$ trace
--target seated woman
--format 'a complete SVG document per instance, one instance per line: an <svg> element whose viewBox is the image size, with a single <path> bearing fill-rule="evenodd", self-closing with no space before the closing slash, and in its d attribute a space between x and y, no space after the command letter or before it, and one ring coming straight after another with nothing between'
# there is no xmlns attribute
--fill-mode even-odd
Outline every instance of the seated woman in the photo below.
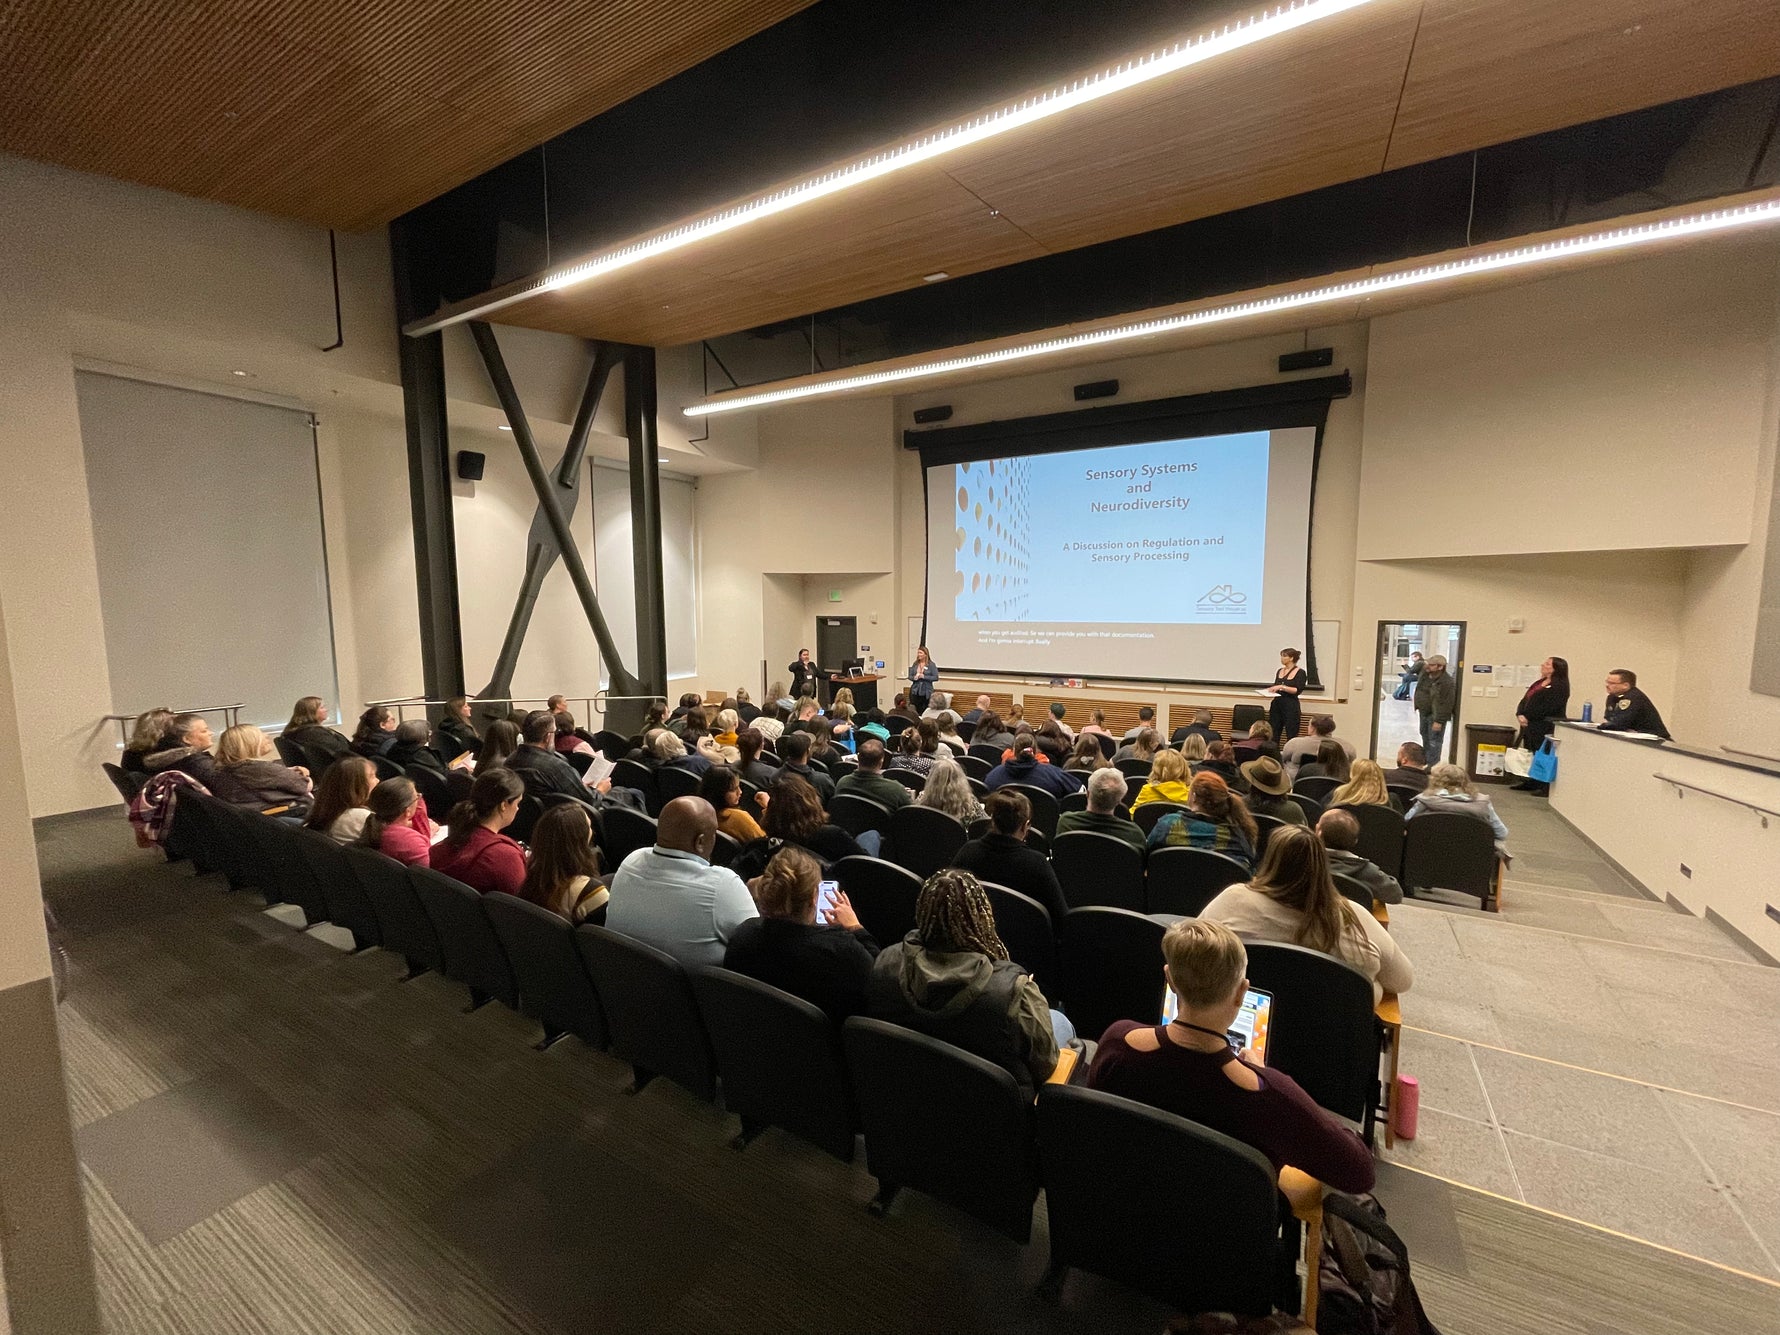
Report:
<svg viewBox="0 0 1780 1335"><path fill-rule="evenodd" d="M778 776L779 767L759 758L766 749L766 739L757 727L751 727L739 734L737 743L738 763L733 767L739 776L763 791L767 789Z"/></svg>
<svg viewBox="0 0 1780 1335"><path fill-rule="evenodd" d="M1236 762L1232 745L1224 739L1207 743L1205 759L1193 773L1209 773L1222 779L1233 792L1244 793L1248 792L1248 783Z"/></svg>
<svg viewBox="0 0 1780 1335"><path fill-rule="evenodd" d="M1125 760L1133 760L1152 763L1162 746L1161 734L1152 727L1146 727L1141 729L1127 742L1116 749L1113 759L1115 763Z"/></svg>
<svg viewBox="0 0 1780 1335"><path fill-rule="evenodd" d="M1106 728L1104 710L1096 708L1090 712L1090 721L1078 730L1078 735L1110 736L1114 735Z"/></svg>
<svg viewBox="0 0 1780 1335"><path fill-rule="evenodd" d="M793 774L785 774L774 780L760 823L766 835L804 848L813 853L826 865L845 857L866 854L876 856L880 841L878 831L866 831L858 841L845 830L828 822L817 790L803 778Z"/></svg>
<svg viewBox="0 0 1780 1335"><path fill-rule="evenodd" d="M961 718L954 710L942 710L935 720L937 739L942 751L949 751L953 760L967 753L968 745L957 731Z"/></svg>
<svg viewBox="0 0 1780 1335"><path fill-rule="evenodd" d="M657 768L671 768L684 769L697 776L702 776L712 765L712 758L701 751L692 751L681 737L668 729L663 729L655 733L649 744ZM699 739L695 734L694 741Z"/></svg>
<svg viewBox="0 0 1780 1335"><path fill-rule="evenodd" d="M914 799L914 805L928 807L945 812L967 828L987 816L986 810L969 784L968 778L961 766L954 760L940 760L929 770L924 788Z"/></svg>
<svg viewBox="0 0 1780 1335"><path fill-rule="evenodd" d="M577 725L574 716L566 710L558 710L553 715L555 726L554 749L561 755L583 754L590 756L594 755L593 747L584 739L578 736L575 731Z"/></svg>
<svg viewBox="0 0 1780 1335"><path fill-rule="evenodd" d="M991 709L982 715L972 736L971 744L990 746L1005 750L1013 745L1015 736L999 714Z"/></svg>
<svg viewBox="0 0 1780 1335"><path fill-rule="evenodd" d="M1202 773L1192 779L1188 789L1188 812L1164 815L1151 831L1146 845L1152 851L1165 847L1192 847L1218 852L1234 858L1248 868L1253 869L1258 830L1242 798L1232 793L1222 779L1211 773Z"/></svg>
<svg viewBox="0 0 1780 1335"><path fill-rule="evenodd" d="M906 770L917 774L929 775L940 760L937 728L933 720L922 720L898 735L886 768Z"/></svg>
<svg viewBox="0 0 1780 1335"><path fill-rule="evenodd" d="M1208 758L1208 740L1200 733L1190 733L1182 740L1178 751L1187 762L1190 773L1197 773L1200 765Z"/></svg>
<svg viewBox="0 0 1780 1335"><path fill-rule="evenodd" d="M525 792L521 779L510 770L499 766L478 771L469 798L457 804L449 815L449 835L432 849L431 867L483 893L500 892L518 895L523 887L527 871L525 853L519 844L501 832L514 821Z"/></svg>
<svg viewBox="0 0 1780 1335"><path fill-rule="evenodd" d="M1095 736L1084 734L1078 737L1063 767L1067 771L1085 774L1091 774L1094 770L1111 765L1111 761L1105 757Z"/></svg>
<svg viewBox="0 0 1780 1335"><path fill-rule="evenodd" d="M1274 742L1272 726L1267 720L1261 719L1252 724L1246 737L1239 740L1234 744L1233 757L1238 765L1265 755L1280 761L1280 753Z"/></svg>
<svg viewBox="0 0 1780 1335"><path fill-rule="evenodd" d="M807 726L805 730L810 739L809 763L818 764L825 768L838 764L845 753L837 744L829 728L819 720L812 720L813 726Z"/></svg>
<svg viewBox="0 0 1780 1335"><path fill-rule="evenodd" d="M433 742L447 763L466 753L473 755L480 749L481 739L473 724L469 699L464 696L454 696L447 701Z"/></svg>
<svg viewBox="0 0 1780 1335"><path fill-rule="evenodd" d="M1335 779L1344 784L1351 779L1351 767L1344 748L1332 738L1320 742L1314 759L1300 766L1296 778L1326 777Z"/></svg>
<svg viewBox="0 0 1780 1335"><path fill-rule="evenodd" d="M765 832L744 803L740 776L736 770L726 766L712 766L700 779L700 794L716 811L719 831L743 843L765 837ZM755 807L764 811L768 794L762 790L756 796Z"/></svg>
<svg viewBox="0 0 1780 1335"><path fill-rule="evenodd" d="M288 767L278 759L273 744L260 728L250 725L235 725L224 731L217 745L216 759L234 781L251 794L256 804L268 807L287 805L301 809L292 813L294 818L305 813L311 800L311 779L306 769Z"/></svg>
<svg viewBox="0 0 1780 1335"><path fill-rule="evenodd" d="M432 745L433 731L424 719L412 719L400 723L394 732L394 740L386 754L387 759L404 769L418 766L429 771L441 779L447 778L449 773L446 763ZM448 750L455 743L442 739Z"/></svg>
<svg viewBox="0 0 1780 1335"><path fill-rule="evenodd" d="M347 738L326 725L327 712L326 705L321 697L309 696L298 700L293 708L293 713L280 735L306 749L333 759L349 753L352 748Z"/></svg>
<svg viewBox="0 0 1780 1335"><path fill-rule="evenodd" d="M145 711L134 720L131 737L126 745L119 763L126 772L141 774L149 773L142 761L146 756L162 749L171 723L175 715L170 709L159 708Z"/></svg>
<svg viewBox="0 0 1780 1335"><path fill-rule="evenodd" d="M1363 758L1352 761L1348 780L1331 792L1325 802L1325 806L1354 805L1376 805L1395 808L1397 802L1387 789L1382 768L1373 760ZM1319 747L1319 766L1321 760Z"/></svg>
<svg viewBox="0 0 1780 1335"><path fill-rule="evenodd" d="M353 751L368 758L377 758L385 755L394 743L397 724L396 716L392 711L382 706L370 706L360 715L357 727L350 744Z"/></svg>
<svg viewBox="0 0 1780 1335"><path fill-rule="evenodd" d="M1319 1107L1288 1075L1253 1064L1232 1048L1227 1033L1240 1011L1247 985L1245 947L1227 926L1203 919L1183 918L1171 924L1162 938L1166 984L1177 1000L1177 1018L1161 1027L1127 1019L1110 1025L1101 1039L1086 1080L1089 1087L1168 1111L1252 1146L1266 1156L1276 1169L1292 1166L1335 1189L1351 1193L1370 1191L1376 1177L1372 1155L1358 1134Z"/></svg>
<svg viewBox="0 0 1780 1335"><path fill-rule="evenodd" d="M1052 1009L1030 974L1012 961L996 930L990 901L975 875L950 867L928 877L917 899L915 931L880 951L868 986L868 1014L961 1047L1008 1070L1029 1099L1056 1069L1060 1045L1076 1041L1073 1029L1064 1015Z"/></svg>
<svg viewBox="0 0 1780 1335"><path fill-rule="evenodd" d="M1270 838L1259 872L1249 884L1231 886L1220 892L1199 915L1200 919L1224 923L1245 940L1281 942L1303 946L1344 960L1372 980L1375 1002L1384 992L1399 993L1409 990L1414 980L1413 968L1388 931L1365 910L1334 887L1324 846L1315 831L1301 826L1276 830Z"/></svg>
<svg viewBox="0 0 1780 1335"><path fill-rule="evenodd" d="M1054 718L1045 717L1039 723L1033 734L1036 746L1051 764L1061 767L1068 760L1073 742L1063 732L1060 724Z"/></svg>
<svg viewBox="0 0 1780 1335"><path fill-rule="evenodd" d="M739 714L734 708L726 708L719 711L716 718L714 740L719 746L737 747L739 738Z"/></svg>
<svg viewBox="0 0 1780 1335"><path fill-rule="evenodd" d="M342 846L356 843L371 813L367 805L369 796L377 781L374 766L363 757L348 755L329 766L316 787L304 827L324 833Z"/></svg>
<svg viewBox="0 0 1780 1335"><path fill-rule="evenodd" d="M520 744L520 732L517 726L508 720L502 719L490 724L485 733L481 749L477 756L474 769L478 773L491 768L504 768L509 760L517 751Z"/></svg>
<svg viewBox="0 0 1780 1335"><path fill-rule="evenodd" d="M537 821L532 832L530 864L519 896L576 924L590 918L601 924L609 897L607 887L600 883L600 859L592 841L592 826L585 807L577 802L566 802L548 808Z"/></svg>
<svg viewBox="0 0 1780 1335"><path fill-rule="evenodd" d="M1494 833L1496 852L1505 863L1512 860L1506 844L1508 829L1495 810L1489 797L1478 791L1462 767L1445 762L1431 768L1427 788L1413 802L1404 819L1411 819L1428 812L1446 812L1460 814L1488 824Z"/></svg>
<svg viewBox="0 0 1780 1335"><path fill-rule="evenodd" d="M1149 778L1144 782L1132 804L1133 811L1139 806L1158 801L1186 805L1190 800L1188 762L1180 752L1164 749L1154 757Z"/></svg>
<svg viewBox="0 0 1780 1335"><path fill-rule="evenodd" d="M1241 766L1240 771L1248 787L1246 802L1252 814L1268 816L1292 825L1308 825L1308 819L1302 806L1288 796L1292 782L1279 762L1267 757L1260 757Z"/></svg>
<svg viewBox="0 0 1780 1335"><path fill-rule="evenodd" d="M1031 804L1023 792L997 791L990 794L986 804L992 827L981 836L966 843L955 856L953 865L975 874L980 880L1010 889L1033 899L1047 910L1054 925L1060 925L1069 907L1047 853L1026 843L1031 824Z"/></svg>
<svg viewBox="0 0 1780 1335"><path fill-rule="evenodd" d="M425 806L412 782L406 778L391 778L380 781L371 791L367 803L370 813L356 842L359 846L372 848L405 865L428 865L434 828L427 814Z"/></svg>
<svg viewBox="0 0 1780 1335"><path fill-rule="evenodd" d="M761 915L736 927L726 944L724 967L795 995L822 1009L836 1024L865 1011L868 982L880 947L860 923L844 893L836 893L833 907L818 918L817 905L821 868L813 856L796 847L782 847L772 856L762 874L748 884Z"/></svg>

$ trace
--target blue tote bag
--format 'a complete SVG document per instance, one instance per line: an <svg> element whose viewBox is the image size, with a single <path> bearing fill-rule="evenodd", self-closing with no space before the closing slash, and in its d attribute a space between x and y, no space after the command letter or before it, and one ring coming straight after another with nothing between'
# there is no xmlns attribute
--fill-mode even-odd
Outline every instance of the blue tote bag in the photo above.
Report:
<svg viewBox="0 0 1780 1335"><path fill-rule="evenodd" d="M1555 779L1557 768L1557 759L1552 738L1547 738L1534 756L1528 771L1528 778L1535 782L1549 784Z"/></svg>

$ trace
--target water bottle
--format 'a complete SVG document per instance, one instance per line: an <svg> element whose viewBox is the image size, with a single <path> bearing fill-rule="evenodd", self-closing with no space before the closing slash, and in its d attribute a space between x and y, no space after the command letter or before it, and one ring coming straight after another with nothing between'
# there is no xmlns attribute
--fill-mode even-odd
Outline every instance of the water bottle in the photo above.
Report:
<svg viewBox="0 0 1780 1335"><path fill-rule="evenodd" d="M1592 701L1588 701L1583 703L1582 710L1581 721L1585 723L1591 723L1593 719Z"/></svg>
<svg viewBox="0 0 1780 1335"><path fill-rule="evenodd" d="M1418 1127L1419 1103L1419 1080L1412 1075L1398 1075L1392 1103L1392 1129L1397 1139L1415 1140Z"/></svg>

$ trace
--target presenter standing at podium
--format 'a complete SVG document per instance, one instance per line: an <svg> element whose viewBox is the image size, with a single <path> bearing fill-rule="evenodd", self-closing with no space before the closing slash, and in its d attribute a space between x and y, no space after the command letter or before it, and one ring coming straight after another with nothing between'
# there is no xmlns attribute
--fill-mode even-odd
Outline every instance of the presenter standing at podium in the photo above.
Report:
<svg viewBox="0 0 1780 1335"><path fill-rule="evenodd" d="M801 649L797 659L787 667L790 674L790 697L795 700L807 695L813 697L817 694L817 684L821 671L813 661L809 649Z"/></svg>
<svg viewBox="0 0 1780 1335"><path fill-rule="evenodd" d="M919 646L908 673L910 706L915 713L920 714L927 710L938 675L937 667L932 663L929 652L925 646Z"/></svg>
<svg viewBox="0 0 1780 1335"><path fill-rule="evenodd" d="M1299 665L1301 652L1291 647L1280 651L1280 664L1269 692L1273 697L1269 707L1269 722L1273 731L1274 744L1282 749L1286 742L1298 735L1301 727L1301 710L1299 695L1307 684L1307 675Z"/></svg>

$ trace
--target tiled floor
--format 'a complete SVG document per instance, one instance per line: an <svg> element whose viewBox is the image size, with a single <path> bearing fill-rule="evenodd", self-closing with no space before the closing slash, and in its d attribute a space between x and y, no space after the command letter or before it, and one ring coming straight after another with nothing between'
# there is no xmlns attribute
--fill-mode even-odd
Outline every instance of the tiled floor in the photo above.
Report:
<svg viewBox="0 0 1780 1335"><path fill-rule="evenodd" d="M1422 1115L1418 1138L1384 1153L1396 1162L1766 1277L1780 1280L1780 969L1759 963L1712 924L1646 899L1536 799L1511 792L1493 793L1516 855L1498 915L1417 902L1392 909L1392 928L1418 969L1416 987L1404 999L1403 1071L1420 1079Z"/></svg>

